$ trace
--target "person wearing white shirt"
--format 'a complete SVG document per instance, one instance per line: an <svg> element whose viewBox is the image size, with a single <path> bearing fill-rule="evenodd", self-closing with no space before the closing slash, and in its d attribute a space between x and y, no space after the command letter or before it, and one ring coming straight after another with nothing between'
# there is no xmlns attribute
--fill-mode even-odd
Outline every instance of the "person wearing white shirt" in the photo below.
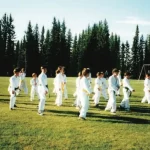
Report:
<svg viewBox="0 0 150 150"><path fill-rule="evenodd" d="M55 77L53 82L54 88L53 87L53 92L56 96L56 77Z"/></svg>
<svg viewBox="0 0 150 150"><path fill-rule="evenodd" d="M80 89L80 84L82 76L82 72L80 72L79 71L78 76L76 80L76 90L74 94L75 95L77 96L75 96L76 98L76 99L74 103L76 107L76 109L80 109L81 105L80 97L79 93Z"/></svg>
<svg viewBox="0 0 150 150"><path fill-rule="evenodd" d="M16 99L16 90L19 89L19 79L18 81L19 71L21 71L17 68L13 70L14 75L9 79L9 83L10 82L8 90L10 94L10 102L9 109L12 110L14 109L14 107Z"/></svg>
<svg viewBox="0 0 150 150"><path fill-rule="evenodd" d="M99 72L96 74L97 78L95 79L94 92L95 93L93 97L93 98L95 106L97 107L99 103L101 93L102 89L102 83L100 79L101 73Z"/></svg>
<svg viewBox="0 0 150 150"><path fill-rule="evenodd" d="M150 103L150 74L146 74L144 82L144 89L145 95L142 100L141 103L146 103L147 101L149 105Z"/></svg>
<svg viewBox="0 0 150 150"><path fill-rule="evenodd" d="M100 79L102 83L102 87L101 94L102 92L101 96L102 95L107 102L108 100L108 96L107 91L108 87L106 78L104 78L104 74L105 73L101 72L101 76Z"/></svg>
<svg viewBox="0 0 150 150"><path fill-rule="evenodd" d="M64 87L63 91L64 99L68 99L67 85L67 80L66 75L64 70L64 68L62 72L63 82L63 89Z"/></svg>
<svg viewBox="0 0 150 150"><path fill-rule="evenodd" d="M32 74L32 79L30 80L31 90L30 96L30 100L33 101L34 99L35 93L37 96L39 100L40 98L39 99L38 88L38 81L37 74L35 73Z"/></svg>
<svg viewBox="0 0 150 150"><path fill-rule="evenodd" d="M26 76L26 74L24 68L22 68L20 74L19 73L20 80L19 87L21 91L23 89L25 94L28 94L28 90L25 78Z"/></svg>
<svg viewBox="0 0 150 150"><path fill-rule="evenodd" d="M39 115L43 115L44 109L45 108L46 94L48 94L48 91L47 84L48 86L47 81L47 74L46 76L47 68L44 66L42 66L41 69L41 73L38 77L38 84L39 82L38 87L38 91L40 100L39 103L38 113Z"/></svg>
<svg viewBox="0 0 150 150"><path fill-rule="evenodd" d="M55 87L56 85L56 94L57 92L56 96L57 95L56 98L55 104L58 106L61 106L62 104L62 95L64 88L64 80L62 75L63 67L61 66L60 65L56 71L56 75L57 73L56 78L56 82L55 80L56 84Z"/></svg>
<svg viewBox="0 0 150 150"><path fill-rule="evenodd" d="M121 87L122 84L121 79L121 72L120 69L117 77L118 78L120 87ZM120 89L121 88L119 88L116 95L119 96L120 96Z"/></svg>
<svg viewBox="0 0 150 150"><path fill-rule="evenodd" d="M84 68L82 72L82 76L84 77L81 78L80 85L80 90L79 92L81 104L81 108L79 116L79 119L85 120L86 119L86 115L89 107L89 96L92 92L91 88L89 87L89 83L87 78L88 78L90 71L88 69Z"/></svg>
<svg viewBox="0 0 150 150"><path fill-rule="evenodd" d="M129 98L131 94L131 92L132 92L136 91L131 87L129 80L130 76L130 74L131 73L127 72L124 74L123 85L123 93L124 97L120 105L120 109L124 108L127 112L128 111L130 110L129 99Z"/></svg>
<svg viewBox="0 0 150 150"><path fill-rule="evenodd" d="M106 107L105 110L106 111L110 110L112 114L115 114L116 112L116 93L119 88L119 82L117 77L118 73L118 68L117 70L116 68L112 70L112 76L109 77L108 82L108 87L109 99Z"/></svg>

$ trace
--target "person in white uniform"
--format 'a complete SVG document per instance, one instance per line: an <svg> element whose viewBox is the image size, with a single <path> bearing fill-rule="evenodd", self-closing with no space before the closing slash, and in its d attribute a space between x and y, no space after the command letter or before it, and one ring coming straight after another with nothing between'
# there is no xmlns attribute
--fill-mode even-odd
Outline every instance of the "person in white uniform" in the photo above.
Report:
<svg viewBox="0 0 150 150"><path fill-rule="evenodd" d="M104 74L105 73L101 72L101 76L100 79L102 83L102 88L101 93L103 94L101 94L104 98L107 102L108 100L108 91L107 93L108 87L106 78L104 78Z"/></svg>
<svg viewBox="0 0 150 150"><path fill-rule="evenodd" d="M67 85L67 79L64 68L62 72L63 82L63 95L65 100L68 99Z"/></svg>
<svg viewBox="0 0 150 150"><path fill-rule="evenodd" d="M56 94L57 92L56 96L57 94L55 103L57 106L61 106L62 104L62 95L64 87L62 86L64 86L64 82L62 74L63 69L62 65L61 67L60 65L56 71L56 75L57 73L56 78Z"/></svg>
<svg viewBox="0 0 150 150"><path fill-rule="evenodd" d="M120 105L121 110L122 109L126 109L124 110L129 111L130 110L129 99L129 98L131 94L131 92L132 92L136 91L131 87L129 80L130 76L130 74L131 73L127 72L125 74L124 72L123 86L123 93L124 97Z"/></svg>
<svg viewBox="0 0 150 150"><path fill-rule="evenodd" d="M39 115L43 115L44 110L45 108L46 94L48 94L47 81L47 75L46 74L47 70L46 66L42 66L41 69L41 73L38 77L38 84L39 82L38 86L38 90L40 101L39 102L38 113Z"/></svg>
<svg viewBox="0 0 150 150"><path fill-rule="evenodd" d="M53 92L56 96L56 77L55 77L53 82L54 88L53 87Z"/></svg>
<svg viewBox="0 0 150 150"><path fill-rule="evenodd" d="M109 77L108 82L108 87L109 99L107 105L105 109L105 111L109 111L110 110L112 114L115 114L116 112L116 93L119 88L120 88L119 86L119 82L117 77L119 70L118 72L118 68L117 70L116 68L112 70L112 76Z"/></svg>
<svg viewBox="0 0 150 150"><path fill-rule="evenodd" d="M122 86L122 84L121 73L120 69L117 77L118 78L120 87ZM120 96L120 88L119 88L116 95L119 96Z"/></svg>
<svg viewBox="0 0 150 150"><path fill-rule="evenodd" d="M37 96L39 100L40 98L39 99L38 88L38 81L37 74L35 73L32 74L32 79L30 81L31 88L30 99L32 102L34 99L36 93Z"/></svg>
<svg viewBox="0 0 150 150"><path fill-rule="evenodd" d="M79 92L81 104L81 108L79 116L79 119L85 120L86 119L86 115L89 107L89 96L92 92L91 88L89 87L89 83L87 78L89 77L89 73L90 73L89 69L85 69L85 67L82 72L82 76L84 77L81 78L80 85L80 90Z"/></svg>
<svg viewBox="0 0 150 150"><path fill-rule="evenodd" d="M142 103L146 103L147 101L149 105L150 103L150 74L146 74L144 82L144 92L145 94L141 102Z"/></svg>
<svg viewBox="0 0 150 150"><path fill-rule="evenodd" d="M24 90L24 93L27 94L28 94L28 90L25 78L26 76L26 74L24 68L22 68L19 76L20 76L20 80L19 87L20 90Z"/></svg>
<svg viewBox="0 0 150 150"><path fill-rule="evenodd" d="M93 97L93 98L95 106L98 107L100 99L100 97L102 89L102 83L100 79L101 75L101 73L99 72L96 74L97 78L95 79L94 92L95 93Z"/></svg>
<svg viewBox="0 0 150 150"><path fill-rule="evenodd" d="M76 97L74 104L76 107L76 109L80 109L81 107L80 94L79 96L80 87L80 83L82 76L82 72L80 72L79 71L78 76L76 80L76 90L74 94L73 93L74 97Z"/></svg>
<svg viewBox="0 0 150 150"><path fill-rule="evenodd" d="M10 83L8 89L10 96L10 102L9 109L12 110L14 109L14 107L16 99L16 90L19 89L19 82L18 78L20 70L17 68L13 70L14 75L11 77L10 77L9 81Z"/></svg>

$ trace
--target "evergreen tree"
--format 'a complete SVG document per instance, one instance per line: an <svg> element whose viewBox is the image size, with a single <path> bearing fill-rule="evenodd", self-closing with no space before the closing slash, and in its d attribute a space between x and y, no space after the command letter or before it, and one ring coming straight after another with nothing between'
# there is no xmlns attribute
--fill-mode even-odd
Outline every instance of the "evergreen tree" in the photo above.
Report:
<svg viewBox="0 0 150 150"><path fill-rule="evenodd" d="M125 71L125 44L123 43L122 42L121 47L120 60L121 72L124 73Z"/></svg>
<svg viewBox="0 0 150 150"><path fill-rule="evenodd" d="M138 61L139 67L139 72L140 72L144 62L144 54L145 44L143 35L141 35L139 45L139 57Z"/></svg>
<svg viewBox="0 0 150 150"><path fill-rule="evenodd" d="M137 68L139 68L138 64L139 52L139 28L137 24L135 35L133 41L132 50L131 48L132 52L132 72L133 78L137 78L139 74L139 69Z"/></svg>
<svg viewBox="0 0 150 150"><path fill-rule="evenodd" d="M126 41L125 46L125 71L131 71L131 61L130 63L131 59L130 46L128 41Z"/></svg>
<svg viewBox="0 0 150 150"><path fill-rule="evenodd" d="M45 29L43 25L42 29L40 41L40 50L41 62L40 60L41 64L45 64L45 55L46 53L44 44L45 38Z"/></svg>

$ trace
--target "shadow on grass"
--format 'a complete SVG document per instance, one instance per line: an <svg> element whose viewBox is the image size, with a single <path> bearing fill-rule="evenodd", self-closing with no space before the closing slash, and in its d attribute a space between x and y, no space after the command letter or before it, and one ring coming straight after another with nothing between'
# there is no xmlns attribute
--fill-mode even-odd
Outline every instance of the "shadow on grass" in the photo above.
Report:
<svg viewBox="0 0 150 150"><path fill-rule="evenodd" d="M129 117L119 116L92 116L90 117L95 117L100 119L95 121L99 121L104 122L119 123L123 123L134 124L150 124L150 120L146 119L138 118Z"/></svg>
<svg viewBox="0 0 150 150"><path fill-rule="evenodd" d="M144 113L150 113L150 108L146 107L147 108L143 107L133 107L132 105L131 110L131 112Z"/></svg>
<svg viewBox="0 0 150 150"><path fill-rule="evenodd" d="M70 116L70 115L74 117L78 117L79 116L79 112L77 111L69 111L55 110L51 110L53 109L49 110L45 109L45 112L48 112L57 114L57 116Z"/></svg>

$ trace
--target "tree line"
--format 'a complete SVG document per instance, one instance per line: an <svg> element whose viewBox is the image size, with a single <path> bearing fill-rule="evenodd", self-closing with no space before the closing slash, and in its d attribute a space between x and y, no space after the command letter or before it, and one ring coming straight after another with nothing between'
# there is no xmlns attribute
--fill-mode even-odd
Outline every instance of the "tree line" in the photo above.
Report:
<svg viewBox="0 0 150 150"><path fill-rule="evenodd" d="M0 58L1 70L0 75L4 76L12 74L12 70L16 67L25 68L27 76L31 76L32 72L40 73L40 66L45 64L48 68L48 76L55 76L55 71L60 64L66 67L66 72L68 76L77 76L77 74L82 68L86 67L90 68L94 77L97 71L108 71L110 76L112 68L119 68L122 72L129 71L132 73L132 78L138 78L140 72L143 64L150 64L150 35L148 35L145 41L143 35L140 35L138 24L136 27L135 34L133 38L133 43L131 46L127 40L125 43L121 42L120 36L114 33L110 33L108 24L107 20L101 21L90 26L89 26L78 35L72 36L71 30L66 27L65 21L60 22L54 16L51 29L47 29L43 26L41 31L39 31L38 24L34 25L29 21L27 28L22 39L16 41L15 35L16 37L15 29L14 20L11 14L10 15L4 14L0 21Z"/></svg>

